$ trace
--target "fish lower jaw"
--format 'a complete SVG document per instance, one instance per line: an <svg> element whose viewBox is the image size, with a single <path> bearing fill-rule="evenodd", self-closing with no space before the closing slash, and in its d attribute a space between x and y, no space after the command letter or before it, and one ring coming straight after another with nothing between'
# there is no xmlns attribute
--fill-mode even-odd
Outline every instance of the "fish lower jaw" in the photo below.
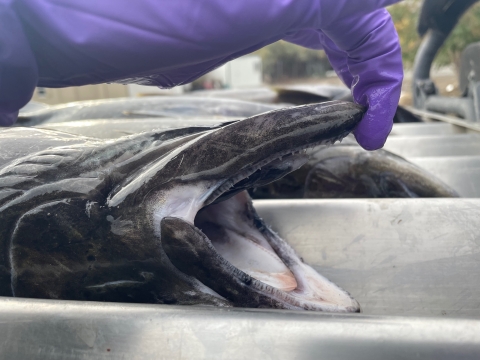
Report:
<svg viewBox="0 0 480 360"><path fill-rule="evenodd" d="M210 205L200 211L195 218L195 227L202 232L228 267L233 269L229 272L234 276L238 276L239 272L249 275L252 279L250 286L256 289L257 291L281 302L289 309L338 312L360 312L360 306L348 293L316 272L313 268L303 263L287 243L268 229L259 226L255 220L256 216L248 194L244 191L223 202Z"/></svg>
<svg viewBox="0 0 480 360"><path fill-rule="evenodd" d="M296 265L293 271L298 282L298 287L292 292L288 294L296 299L305 309L318 310L319 308L323 311L336 312L362 312L359 303L347 292L339 287L335 284L318 273L311 267L303 263Z"/></svg>

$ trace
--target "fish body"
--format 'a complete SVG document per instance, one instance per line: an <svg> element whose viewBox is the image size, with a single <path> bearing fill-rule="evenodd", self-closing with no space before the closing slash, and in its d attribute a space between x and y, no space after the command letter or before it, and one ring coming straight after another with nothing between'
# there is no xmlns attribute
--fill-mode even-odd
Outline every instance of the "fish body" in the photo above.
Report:
<svg viewBox="0 0 480 360"><path fill-rule="evenodd" d="M295 198L405 198L428 197L458 197L457 192L427 171L411 163L403 158L385 150L379 150L372 152L364 150L357 145L349 144L330 147L322 147L312 150L308 163L299 169L288 174L278 181L259 187L250 190L251 195L256 199Z"/></svg>
<svg viewBox="0 0 480 360"><path fill-rule="evenodd" d="M277 87L276 90L278 94L277 102L291 103L292 104L299 105L333 100L354 101L350 89L344 86L326 85L293 85L289 86ZM393 119L393 123L399 123L422 122L422 119L417 116L403 106L398 105L396 112Z"/></svg>
<svg viewBox="0 0 480 360"><path fill-rule="evenodd" d="M350 295L305 264L287 243L276 234L258 217L246 190L276 180L308 161L303 149L320 144L330 144L351 132L361 119L364 109L351 103L331 102L273 111L231 123L209 127L190 127L146 132L112 140L103 140L32 128L16 128L0 131L0 147L10 147L0 165L0 295L41 298L174 304L256 307L345 312L359 312L360 306ZM26 141L16 141L20 134L31 142L31 147L25 147Z"/></svg>

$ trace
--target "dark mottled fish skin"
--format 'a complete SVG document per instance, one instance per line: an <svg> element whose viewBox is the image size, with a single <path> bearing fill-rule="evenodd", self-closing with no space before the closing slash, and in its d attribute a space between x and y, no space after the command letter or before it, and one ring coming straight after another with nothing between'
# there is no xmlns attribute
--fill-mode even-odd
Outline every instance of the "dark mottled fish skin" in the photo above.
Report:
<svg viewBox="0 0 480 360"><path fill-rule="evenodd" d="M428 197L458 197L457 192L428 172L400 157L385 150L378 150L373 152L365 151L357 145L336 145L328 148L321 148L314 150L308 163L301 168L290 173L280 180L270 184L250 190L252 197L259 199L303 198L405 198Z"/></svg>
<svg viewBox="0 0 480 360"><path fill-rule="evenodd" d="M12 148L0 166L0 295L40 298L178 304L198 304L222 306L240 306L351 312L359 310L359 305L350 295L308 267L285 242L269 229L256 213L245 189L285 175L286 171L280 158L286 158L286 168L293 170L304 162L304 155L295 153L317 144L328 144L342 138L354 129L363 115L363 108L350 103L332 102L273 111L243 120L210 128L198 127L146 132L113 140L100 140L29 128L0 130L0 153L4 153L3 146ZM212 214L230 209L233 203L237 221L244 227L261 235L277 255L295 276L306 276L321 281L324 293L313 301L309 296L312 285L298 277L298 285L294 292L285 292L259 281L227 262L217 251L201 229L213 234L211 226L216 219ZM40 145L24 149L25 142L16 140L22 131L24 138L35 139ZM262 165L269 170L262 172Z"/></svg>
<svg viewBox="0 0 480 360"><path fill-rule="evenodd" d="M146 117L175 118L179 119L191 117L234 117L238 119L252 116L280 108L280 105L256 103L232 99L207 98L192 96L158 96L160 97L126 98L73 102L26 113L21 113L15 126L33 126L41 124L50 124L68 121L100 119L131 119Z"/></svg>

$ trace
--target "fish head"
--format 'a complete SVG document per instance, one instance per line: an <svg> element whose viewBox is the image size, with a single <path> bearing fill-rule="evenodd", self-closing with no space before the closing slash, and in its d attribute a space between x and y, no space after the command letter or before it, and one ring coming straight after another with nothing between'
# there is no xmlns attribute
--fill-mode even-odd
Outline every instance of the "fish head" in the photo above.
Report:
<svg viewBox="0 0 480 360"><path fill-rule="evenodd" d="M95 300L276 308L344 312L359 312L359 304L348 293L319 274L304 262L287 243L258 216L246 190L278 179L307 161L306 149L318 145L332 144L352 131L363 117L363 108L352 103L334 101L273 111L210 129L180 130L172 133L146 134L123 140L95 143L67 162L64 158L40 174L20 180L34 184L42 179L42 186L34 186L0 207L0 215L9 216L8 243L12 294L19 296ZM49 149L40 159L55 162L60 152L68 154L71 149ZM34 157L25 162L30 166Z"/></svg>
<svg viewBox="0 0 480 360"><path fill-rule="evenodd" d="M320 104L303 106L270 112L246 119L203 134L175 149L121 184L111 193L107 203L110 209L120 208L115 217L130 218L136 217L135 223L141 224L132 231L146 238L155 238L174 267L184 274L197 280L234 306L300 309L345 312L359 311L359 305L349 294L319 274L306 264L282 238L269 228L257 214L246 190L275 180L298 168L307 161L306 149L318 145L328 145L344 137L353 130L362 117L363 109L351 103L331 102Z"/></svg>

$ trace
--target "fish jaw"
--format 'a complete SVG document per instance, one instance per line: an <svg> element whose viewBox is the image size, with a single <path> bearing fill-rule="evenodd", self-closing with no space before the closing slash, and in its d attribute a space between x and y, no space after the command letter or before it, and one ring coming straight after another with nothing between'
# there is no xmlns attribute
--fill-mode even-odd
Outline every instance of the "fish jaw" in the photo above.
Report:
<svg viewBox="0 0 480 360"><path fill-rule="evenodd" d="M360 306L351 296L304 264L290 247L270 230L256 214L245 189L277 179L301 166L306 160L305 150L309 147L332 144L352 131L363 116L363 109L351 103L334 102L304 106L267 113L206 132L183 144L165 156L150 164L116 188L107 201L107 206L119 216L134 217L143 224L146 235L155 237L172 264L181 272L199 281L235 306L276 308L342 312L359 312ZM211 230L212 226L225 230L227 245L222 244L222 236ZM249 267L252 262L260 266ZM235 256L236 250L243 256ZM251 236L244 236L245 230Z"/></svg>
<svg viewBox="0 0 480 360"><path fill-rule="evenodd" d="M194 277L233 304L233 306L338 312L360 312L360 305L348 293L319 274L303 262L289 245L269 228L257 215L246 190L229 199L206 207L196 216L195 225L178 217L164 217L161 222L161 241L163 249L174 266L187 275Z"/></svg>
<svg viewBox="0 0 480 360"><path fill-rule="evenodd" d="M320 144L329 145L346 136L357 126L363 115L364 109L360 106L349 102L333 101L320 104L315 104L289 108L265 113L230 124L221 128L206 132L185 143L146 167L140 174L119 184L109 196L107 203L111 208L125 203L129 206L137 206L153 191L168 187L173 183L179 184L195 184L199 182L213 182L220 185L206 200L205 204L211 203L231 187L266 165L279 158L290 155Z"/></svg>

